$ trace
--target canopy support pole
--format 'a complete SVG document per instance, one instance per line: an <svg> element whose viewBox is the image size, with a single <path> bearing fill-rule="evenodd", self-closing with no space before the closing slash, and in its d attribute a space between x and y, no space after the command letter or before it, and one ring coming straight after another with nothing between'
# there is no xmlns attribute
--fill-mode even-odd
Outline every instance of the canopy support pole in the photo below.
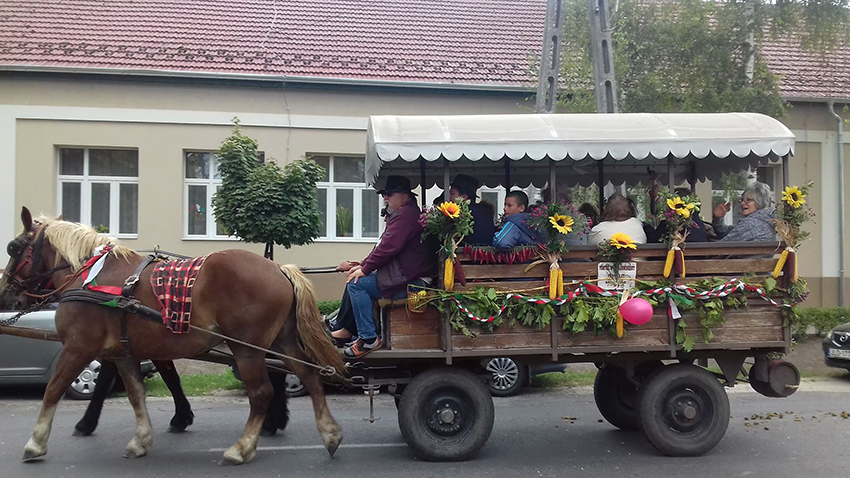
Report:
<svg viewBox="0 0 850 478"><path fill-rule="evenodd" d="M556 178L555 161L550 158L549 163L549 192L550 202L556 202L557 195L556 194L556 186L555 182Z"/></svg>
<svg viewBox="0 0 850 478"><path fill-rule="evenodd" d="M690 191L691 196L696 194L697 177L696 170L696 164L694 160L689 163L689 169L688 180L690 187L691 193Z"/></svg>
<svg viewBox="0 0 850 478"><path fill-rule="evenodd" d="M599 210L600 216L605 202L605 196L604 189L605 185L604 166L603 161L599 160L601 161L597 161L597 171L598 177L597 181L599 198Z"/></svg>
<svg viewBox="0 0 850 478"><path fill-rule="evenodd" d="M423 209L428 207L426 195L426 168L425 161L420 161L420 182L421 202L421 206Z"/></svg>
<svg viewBox="0 0 850 478"><path fill-rule="evenodd" d="M505 183L504 185L507 192L510 192L512 184L511 179L511 168L510 159L505 155Z"/></svg>
<svg viewBox="0 0 850 478"><path fill-rule="evenodd" d="M675 186L675 179L674 160L671 154L667 158L668 187L669 191L673 193Z"/></svg>
<svg viewBox="0 0 850 478"><path fill-rule="evenodd" d="M449 201L450 195L450 170L448 160L444 159L443 164L443 195L444 201Z"/></svg>

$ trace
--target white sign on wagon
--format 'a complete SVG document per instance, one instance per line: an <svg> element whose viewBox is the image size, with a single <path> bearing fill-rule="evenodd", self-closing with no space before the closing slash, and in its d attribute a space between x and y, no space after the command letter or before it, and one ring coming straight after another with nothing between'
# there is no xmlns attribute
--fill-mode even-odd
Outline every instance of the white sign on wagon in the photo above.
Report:
<svg viewBox="0 0 850 478"><path fill-rule="evenodd" d="M631 289L635 287L635 282L637 267L635 262L621 262L619 270L619 282L613 276L613 268L614 264L611 262L598 262L598 273L597 278L599 279L598 286L604 289L613 290L620 290Z"/></svg>

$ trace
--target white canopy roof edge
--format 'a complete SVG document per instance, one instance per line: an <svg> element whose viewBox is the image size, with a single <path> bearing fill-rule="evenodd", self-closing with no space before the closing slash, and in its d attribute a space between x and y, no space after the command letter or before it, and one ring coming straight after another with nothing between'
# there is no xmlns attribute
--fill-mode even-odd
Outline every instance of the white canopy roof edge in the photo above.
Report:
<svg viewBox="0 0 850 478"><path fill-rule="evenodd" d="M396 170L414 180L410 163L423 159L431 163L443 158L453 163L475 164L484 160L499 161L505 158L527 165L547 159L562 161L567 158L586 165L590 160L634 165L638 163L658 163L671 157L675 160L710 159L696 172L699 178L710 178L729 169L722 159L731 158L740 167L743 159L761 163L794 153L795 137L788 128L775 119L756 113L646 114L575 114L541 115L534 114L439 116L371 116L367 133L366 175L370 184L375 184L379 176ZM431 171L437 164L427 167ZM490 169L497 170L494 163Z"/></svg>

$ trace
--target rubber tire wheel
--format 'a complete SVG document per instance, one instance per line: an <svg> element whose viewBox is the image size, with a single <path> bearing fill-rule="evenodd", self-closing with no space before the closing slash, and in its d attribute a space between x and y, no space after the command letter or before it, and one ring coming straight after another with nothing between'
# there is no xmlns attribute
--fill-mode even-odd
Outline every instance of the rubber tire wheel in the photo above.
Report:
<svg viewBox="0 0 850 478"><path fill-rule="evenodd" d="M610 424L622 430L630 431L639 430L639 420L637 414L638 389L631 384L619 371L611 367L604 366L597 371L593 389L594 400L599 411Z"/></svg>
<svg viewBox="0 0 850 478"><path fill-rule="evenodd" d="M523 389L527 382L527 375L526 366L510 358L504 357L498 357L489 360L485 366L485 370L488 375L488 388L492 396L501 397L506 397L515 395ZM507 388L503 389L497 388L494 383L494 377L497 373L490 369L492 364L493 367L500 368L498 362L494 363L494 361L501 361L510 360L516 369L517 376L515 382Z"/></svg>
<svg viewBox="0 0 850 478"><path fill-rule="evenodd" d="M641 429L651 444L664 454L670 456L700 456L714 448L724 436L730 420L730 407L728 397L723 386L717 378L709 372L699 367L685 364L668 365L653 373L640 388L638 395L638 415ZM674 428L674 401L678 403L682 397L694 398L696 402L701 404L697 411L697 417L692 430L678 430Z"/></svg>
<svg viewBox="0 0 850 478"><path fill-rule="evenodd" d="M399 405L398 419L400 429L406 442L420 458L430 461L461 461L471 458L483 447L491 434L494 422L494 407L492 398L486 385L468 370L451 368L439 368L429 370L418 375L406 386ZM442 397L446 397L463 403L466 407L465 412L460 414L461 425L464 429L456 436L441 436L428 427L429 405Z"/></svg>

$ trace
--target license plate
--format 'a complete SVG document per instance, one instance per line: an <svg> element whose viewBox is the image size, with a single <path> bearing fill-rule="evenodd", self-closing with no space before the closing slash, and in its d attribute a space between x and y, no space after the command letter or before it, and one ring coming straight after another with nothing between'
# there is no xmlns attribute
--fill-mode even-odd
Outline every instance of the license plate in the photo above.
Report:
<svg viewBox="0 0 850 478"><path fill-rule="evenodd" d="M850 350L836 349L828 349L828 357L831 358L846 359L850 360Z"/></svg>

